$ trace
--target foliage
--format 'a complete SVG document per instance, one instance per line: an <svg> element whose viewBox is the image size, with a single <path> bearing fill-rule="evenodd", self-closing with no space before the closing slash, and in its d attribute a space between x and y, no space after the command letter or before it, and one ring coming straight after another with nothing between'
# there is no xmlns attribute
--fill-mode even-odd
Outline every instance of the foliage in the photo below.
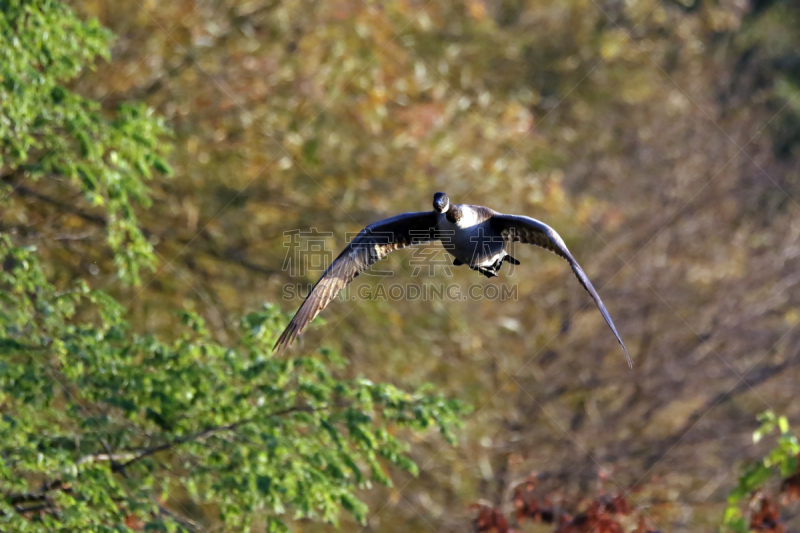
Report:
<svg viewBox="0 0 800 533"><path fill-rule="evenodd" d="M3 194L28 190L26 182L53 181L62 187L61 195L72 188L82 191L87 206L102 206L107 214L108 241L114 253L114 260L121 277L129 282L138 283L140 267L152 268L154 259L152 248L137 225L134 205L150 206L146 181L152 178L154 172L170 175L171 169L163 158L167 145L160 140L167 132L162 120L143 105L123 105L114 113L105 112L97 101L83 97L70 90L66 84L92 65L97 56L108 59L111 34L95 20L84 22L62 3L54 0L5 0L0 5L0 157Z"/></svg>
<svg viewBox="0 0 800 533"><path fill-rule="evenodd" d="M769 481L777 477L782 480L780 491L795 497L800 496L800 468L797 461L800 456L800 444L797 437L791 430L788 420L785 416L779 416L770 410L761 414L758 419L761 425L753 434L753 442L758 443L765 437L770 436L777 431L776 445L761 459L748 466L738 480L738 486L728 495L728 505L725 511L722 523L722 530L743 533L753 530L779 533L785 530L780 521L779 509L766 494ZM743 502L757 508L751 509L751 516L748 521L741 509Z"/></svg>
<svg viewBox="0 0 800 533"><path fill-rule="evenodd" d="M335 523L342 509L363 523L367 510L358 492L374 483L390 485L389 464L416 475L419 469L409 455L408 434L436 427L450 443L466 407L426 388L410 391L362 378L342 379L343 360L329 350L284 360L268 355L284 319L275 306L242 317L234 343L217 343L200 315L181 310L180 323L167 338L134 333L123 306L102 290L93 290L78 276L59 288L47 278L36 245L18 246L7 233L0 233L0 403L4 407L0 428L0 529L7 532L66 531L194 530L204 527L174 509L175 505L212 506L226 528L248 530L255 519L266 519L270 531L285 530L287 520L300 518ZM83 22L59 1L0 1L0 165L7 205L16 194L106 227L119 279L138 284L140 268L154 266L154 251L137 223L136 207L151 206L147 182L156 173L170 174L163 121L142 104L124 104L112 113L66 86L98 57L109 58L110 33L94 20ZM83 203L61 200L71 189L82 192Z"/></svg>
<svg viewBox="0 0 800 533"><path fill-rule="evenodd" d="M452 430L465 410L461 404L428 391L409 392L365 379L341 380L329 368L338 357L330 352L290 359L274 359L268 355L284 320L273 305L242 318L240 340L229 347L212 341L201 317L183 313L184 330L167 342L148 335L132 335L119 305L102 292L89 290L84 283L62 292L47 282L33 251L13 246L6 235L0 241L2 307L0 313L0 402L4 406L0 432L0 492L0 529L11 531L118 531L125 522L153 530L193 529L166 509L172 492L185 490L191 503L215 503L227 528L247 529L256 515L266 513L275 529L288 517L335 522L342 507L363 523L367 510L354 491L373 482L390 484L383 461L417 474L417 465L407 456L408 445L396 431L404 426L417 432L437 426L447 440L453 442Z"/></svg>
<svg viewBox="0 0 800 533"><path fill-rule="evenodd" d="M622 533L635 523L635 533L659 533L647 527L648 517L646 511L634 510L623 492L610 495L601 492L587 504L583 511L570 514L569 508L574 506L563 502L556 504L553 496L537 489L537 476L532 474L513 488L512 500L515 512L513 527L500 508L485 504L477 504L472 507L478 511L474 523L476 533L515 533L527 521L553 525L555 533Z"/></svg>
<svg viewBox="0 0 800 533"><path fill-rule="evenodd" d="M722 475L749 454L750 423L753 416L769 407L795 421L800 409L793 392L800 377L800 254L800 186L799 3L783 1L629 0L622 2L571 0L334 0L234 0L151 2L107 0L67 0L83 21L95 18L118 35L111 48L113 61L99 61L65 84L72 93L99 102L101 117L117 117L120 107L147 103L172 127L174 179L147 180L152 206L132 204L140 229L162 261L156 274L143 270L141 291L121 286L107 242L108 206L92 206L81 187L48 177L23 181L0 210L0 224L19 246L34 246L48 277L61 291L85 276L125 305L131 329L169 339L184 326L172 310L185 307L204 317L213 338L226 345L240 336L236 318L270 300L291 313L300 302L281 301L286 285L313 283L320 272L286 272L286 231L316 229L333 234L324 244L335 256L353 231L399 212L429 209L431 192L444 189L452 199L539 218L558 230L599 290L636 362L630 373L569 270L557 257L533 249L516 251L523 265L491 282L460 269L412 278L416 250L398 251L375 269L392 272L393 281L364 274L354 284L514 284L519 297L512 301L336 301L322 315L329 324L305 333L308 347L321 341L345 354L350 364L336 374L414 386L427 382L478 407L457 448L441 447L437 437L416 441L411 454L422 473L397 491L377 487L360 495L377 513L368 520L372 529L465 531L470 525L465 503L481 498L509 502L506 489L513 480L538 470L570 495L570 512L586 511L599 466L612 470L621 490L654 479L635 498L658 518L660 530L710 531L718 527L734 477ZM186 511L195 520L220 528L218 509L208 506ZM440 247L423 250L431 259Z"/></svg>
<svg viewBox="0 0 800 533"><path fill-rule="evenodd" d="M636 533L651 532L646 523L654 521L645 509L637 509L625 498L629 491L609 495L600 486L597 495L586 504L584 511L571 515L569 509L576 506L554 493L538 490L539 480L537 474L532 474L512 488L510 499L514 510L514 517L509 520L502 507L482 502L471 506L476 511L474 526L476 533L513 533L520 530L523 524L528 521L553 525L555 533L621 533L630 529L636 523ZM753 441L756 445L764 438L777 432L775 446L761 459L747 466L738 479L738 485L728 496L720 531L742 533L761 531L772 533L786 533L787 529L782 520L777 498L769 495L770 482L776 478L781 480L779 492L786 498L800 499L800 447L797 436L792 432L787 418L768 409L757 418L761 425L753 432ZM746 511L741 510L746 503Z"/></svg>

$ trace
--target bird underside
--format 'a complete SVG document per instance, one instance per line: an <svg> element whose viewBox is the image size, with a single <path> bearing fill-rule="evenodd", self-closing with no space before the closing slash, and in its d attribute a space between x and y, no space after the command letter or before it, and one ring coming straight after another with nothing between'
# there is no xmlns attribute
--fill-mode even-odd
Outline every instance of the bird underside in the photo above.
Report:
<svg viewBox="0 0 800 533"><path fill-rule="evenodd" d="M504 261L508 261L511 265L519 265L520 263L518 260L507 254L500 257L492 263L488 265L480 265L470 266L471 269L479 272L488 278L497 277L499 274L500 269ZM457 258L453 258L453 266L459 266L467 264Z"/></svg>

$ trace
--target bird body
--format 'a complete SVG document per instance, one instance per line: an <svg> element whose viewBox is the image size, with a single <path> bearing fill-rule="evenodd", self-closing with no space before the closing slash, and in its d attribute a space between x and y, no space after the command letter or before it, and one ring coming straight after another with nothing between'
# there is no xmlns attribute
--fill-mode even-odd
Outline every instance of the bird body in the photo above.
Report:
<svg viewBox="0 0 800 533"><path fill-rule="evenodd" d="M581 284L590 295L620 344L631 367L632 362L607 310L585 273L569 251L561 238L552 228L534 218L503 214L482 206L450 204L448 196L440 192L433 197L433 211L401 214L369 225L360 232L327 269L276 342L274 350L282 350L293 342L311 320L354 278L392 251L411 245L439 240L444 248L454 257L453 265L466 265L488 277L496 277L505 260L516 265L520 263L508 253L508 246L514 242L527 243L547 249L567 261Z"/></svg>
<svg viewBox="0 0 800 533"><path fill-rule="evenodd" d="M485 207L469 205L459 205L451 207L460 211L458 219L451 220L446 213L440 216L437 226L439 239L443 247L461 263L465 264L474 269L489 267L504 259L508 254L506 250L506 243L502 237L494 233L489 219L497 213Z"/></svg>

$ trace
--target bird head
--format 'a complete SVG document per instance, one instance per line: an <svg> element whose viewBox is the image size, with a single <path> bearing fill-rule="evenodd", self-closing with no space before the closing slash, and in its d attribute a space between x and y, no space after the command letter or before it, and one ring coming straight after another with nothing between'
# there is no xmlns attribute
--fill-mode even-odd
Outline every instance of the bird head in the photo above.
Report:
<svg viewBox="0 0 800 533"><path fill-rule="evenodd" d="M450 205L449 200L446 194L442 192L438 192L434 194L433 201L433 206L434 210L440 213L446 213Z"/></svg>

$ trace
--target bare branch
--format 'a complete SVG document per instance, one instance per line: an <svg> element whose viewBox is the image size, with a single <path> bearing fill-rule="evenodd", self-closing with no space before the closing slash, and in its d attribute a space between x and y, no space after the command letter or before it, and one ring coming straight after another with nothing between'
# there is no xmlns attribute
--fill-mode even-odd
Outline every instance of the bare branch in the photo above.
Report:
<svg viewBox="0 0 800 533"><path fill-rule="evenodd" d="M90 223L103 227L109 226L106 218L101 215L84 211L67 202L62 201L12 180L10 175L2 177L2 180L14 188L14 193L20 196L34 198L52 206L62 212L74 215ZM247 270L261 274L268 275L278 274L280 271L253 262L245 258L241 253L234 251L220 251L213 248L206 248L199 251L218 260L238 265ZM86 233L76 235L60 235L55 237L56 240L77 240L84 239L92 234ZM177 239L177 242L188 246L195 239ZM142 227L142 232L148 239L155 234L151 231ZM159 235L159 240L165 240L163 236Z"/></svg>
<svg viewBox="0 0 800 533"><path fill-rule="evenodd" d="M159 513L170 518L176 522L177 522L187 529L191 531L200 531L200 526L195 522L171 510L158 503Z"/></svg>
<svg viewBox="0 0 800 533"><path fill-rule="evenodd" d="M129 453L107 454L109 453L99 454L94 454L81 457L75 464L79 466L87 463L107 461L115 462L126 461L134 457L135 453L127 452Z"/></svg>

